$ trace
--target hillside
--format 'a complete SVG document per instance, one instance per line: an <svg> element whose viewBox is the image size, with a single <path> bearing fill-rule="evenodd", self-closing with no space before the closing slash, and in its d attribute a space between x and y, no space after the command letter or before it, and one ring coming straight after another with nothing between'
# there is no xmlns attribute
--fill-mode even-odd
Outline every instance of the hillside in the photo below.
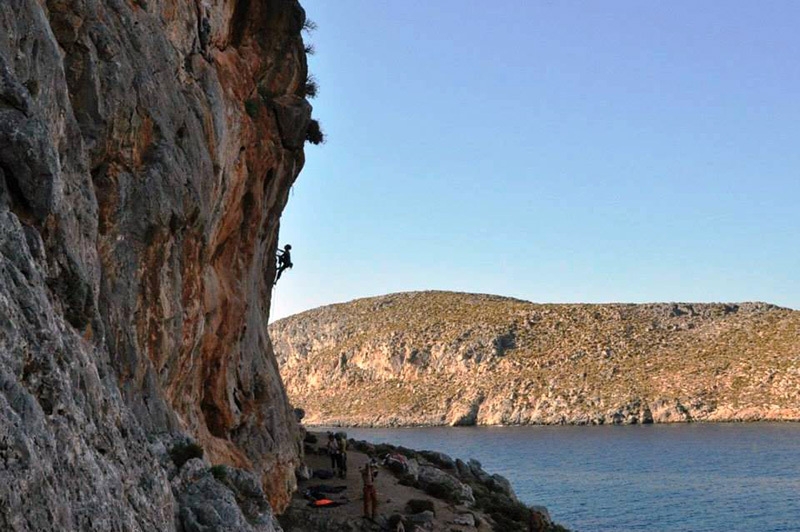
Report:
<svg viewBox="0 0 800 532"><path fill-rule="evenodd" d="M800 312L761 303L717 304L662 303L654 304L538 304L497 296L443 292L416 292L394 294L323 307L280 320L270 326L270 334L291 402L306 410L305 423L366 426L504 424L581 424L800 419Z"/></svg>

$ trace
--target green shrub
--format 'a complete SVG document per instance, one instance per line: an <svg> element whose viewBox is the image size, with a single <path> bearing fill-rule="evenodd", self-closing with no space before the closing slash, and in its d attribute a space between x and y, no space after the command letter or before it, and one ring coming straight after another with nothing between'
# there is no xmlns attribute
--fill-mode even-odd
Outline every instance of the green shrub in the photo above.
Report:
<svg viewBox="0 0 800 532"><path fill-rule="evenodd" d="M454 503L457 501L453 492L449 487L443 484L437 483L430 483L425 486L424 491L429 495L435 498Z"/></svg>
<svg viewBox="0 0 800 532"><path fill-rule="evenodd" d="M317 29L318 27L316 23L312 20L310 19L306 19L303 24L302 29L302 30L308 32L306 33L311 33Z"/></svg>
<svg viewBox="0 0 800 532"><path fill-rule="evenodd" d="M410 514L415 514L420 513L424 511L430 511L435 514L435 507L433 501L426 499L410 499L406 504L406 508Z"/></svg>
<svg viewBox="0 0 800 532"><path fill-rule="evenodd" d="M318 95L319 87L318 83L314 76L309 74L306 78L303 88L303 95L307 98L314 98Z"/></svg>
<svg viewBox="0 0 800 532"><path fill-rule="evenodd" d="M390 444L384 443L379 443L374 446L374 452L376 456L381 458L387 454L396 452L396 447Z"/></svg>
<svg viewBox="0 0 800 532"><path fill-rule="evenodd" d="M355 450L362 452L369 455L375 455L375 446L372 444L362 440L354 440L350 443L350 447Z"/></svg>
<svg viewBox="0 0 800 532"><path fill-rule="evenodd" d="M245 109L248 115L252 118L256 118L258 114L260 106L258 100L254 99L250 99L245 102Z"/></svg>
<svg viewBox="0 0 800 532"><path fill-rule="evenodd" d="M398 481L398 484L406 486L414 487L418 487L418 482L414 478L414 476L410 474L406 474L401 476Z"/></svg>
<svg viewBox="0 0 800 532"><path fill-rule="evenodd" d="M226 468L224 465L216 465L212 467L211 466L210 471L212 475L217 480L221 482L225 481L227 477Z"/></svg>
<svg viewBox="0 0 800 532"><path fill-rule="evenodd" d="M326 139L324 133L321 129L319 122L316 120L312 119L309 123L306 133L306 140L314 145L318 145L324 143Z"/></svg>
<svg viewBox="0 0 800 532"><path fill-rule="evenodd" d="M30 79L24 83L25 86L31 96L36 97L39 93L39 81L35 79ZM312 51L310 55L313 55L313 45L311 45Z"/></svg>
<svg viewBox="0 0 800 532"><path fill-rule="evenodd" d="M519 522L499 512L488 513L498 526L494 530L501 530L505 532L527 532L529 528L528 528L527 524Z"/></svg>
<svg viewBox="0 0 800 532"><path fill-rule="evenodd" d="M170 457L175 465L179 469L189 460L193 458L202 458L204 454L204 451L202 447L196 443L192 442L183 442L177 444L169 451Z"/></svg>
<svg viewBox="0 0 800 532"><path fill-rule="evenodd" d="M527 531L530 517L530 509L522 503L514 501L506 495L489 491L486 487L478 483L470 483L473 489L473 494L475 498L475 506L491 516L493 520L497 523L499 530L510 531Z"/></svg>

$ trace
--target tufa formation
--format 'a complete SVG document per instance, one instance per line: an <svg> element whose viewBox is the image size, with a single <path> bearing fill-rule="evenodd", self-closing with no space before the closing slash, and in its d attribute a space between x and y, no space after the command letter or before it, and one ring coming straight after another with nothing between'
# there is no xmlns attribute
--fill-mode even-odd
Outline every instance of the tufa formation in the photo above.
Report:
<svg viewBox="0 0 800 532"><path fill-rule="evenodd" d="M290 399L306 411L305 423L365 426L543 424L621 424L705 421L800 420L800 312L761 303L723 304L538 304L496 296L443 292L419 292L388 295L319 308L275 322L269 329Z"/></svg>
<svg viewBox="0 0 800 532"><path fill-rule="evenodd" d="M0 4L0 510L0 530L88 530L277 530L270 507L280 511L288 504L300 458L298 433L266 332L280 217L291 187L303 165L305 140L321 140L306 97L309 77L301 32L307 18L297 0L3 0ZM225 476L209 473L212 463L224 468Z"/></svg>

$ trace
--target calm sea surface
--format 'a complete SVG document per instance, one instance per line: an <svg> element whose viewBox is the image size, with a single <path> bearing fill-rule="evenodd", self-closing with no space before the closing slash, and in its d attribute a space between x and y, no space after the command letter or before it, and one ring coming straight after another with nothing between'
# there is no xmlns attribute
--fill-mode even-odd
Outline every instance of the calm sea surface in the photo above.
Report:
<svg viewBox="0 0 800 532"><path fill-rule="evenodd" d="M752 424L702 424L578 427L499 427L372 429L347 429L348 436L375 442L387 442L412 448L438 450L462 459L477 458L488 472L504 475L511 481L520 499L526 503L546 505L555 521L580 532L604 531L745 531L749 532L800 531L800 424L756 423Z"/></svg>

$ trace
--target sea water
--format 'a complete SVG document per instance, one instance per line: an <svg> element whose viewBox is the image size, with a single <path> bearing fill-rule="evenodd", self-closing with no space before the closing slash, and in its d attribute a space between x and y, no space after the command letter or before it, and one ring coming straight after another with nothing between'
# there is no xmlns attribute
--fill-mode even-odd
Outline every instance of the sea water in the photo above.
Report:
<svg viewBox="0 0 800 532"><path fill-rule="evenodd" d="M487 472L501 474L509 479L522 502L547 506L554 520L575 531L684 531L707 532L740 531L755 532L800 531L800 423L752 423L748 424L685 424L629 426L561 426L368 429L347 429L348 436L373 442L385 442L417 449L437 450L462 459L477 458Z"/></svg>

